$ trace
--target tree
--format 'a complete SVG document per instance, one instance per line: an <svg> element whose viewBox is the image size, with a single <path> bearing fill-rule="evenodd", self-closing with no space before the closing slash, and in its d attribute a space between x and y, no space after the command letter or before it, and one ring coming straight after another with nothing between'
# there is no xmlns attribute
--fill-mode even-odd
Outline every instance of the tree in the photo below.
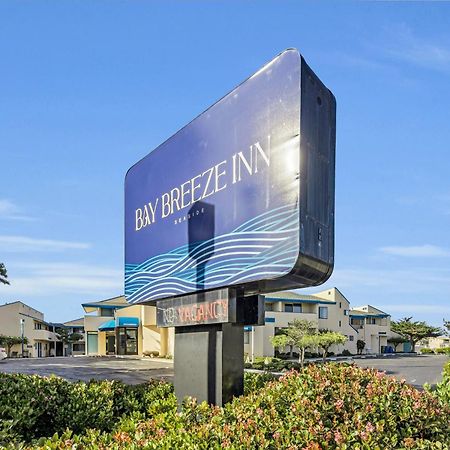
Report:
<svg viewBox="0 0 450 450"><path fill-rule="evenodd" d="M414 352L416 343L422 339L430 337L437 337L443 334L443 330L438 327L434 327L427 324L423 321L412 321L412 316L407 318L403 318L396 322L392 322L391 329L407 339L411 345L411 352Z"/></svg>
<svg viewBox="0 0 450 450"><path fill-rule="evenodd" d="M285 347L288 346L290 347L290 356L292 359L293 355L293 346L294 344L292 340L287 334L283 333L281 333L270 338L272 344L274 348L281 352L284 351Z"/></svg>
<svg viewBox="0 0 450 450"><path fill-rule="evenodd" d="M302 368L304 365L304 358L306 349L317 345L317 330L314 323L307 320L299 319L295 319L281 334L272 338L272 343L274 347L279 348L283 346L283 343L292 347L296 346L299 350L299 362ZM287 336L285 338L280 336Z"/></svg>
<svg viewBox="0 0 450 450"><path fill-rule="evenodd" d="M445 333L448 335L450 335L450 321L444 319L444 327L446 328Z"/></svg>
<svg viewBox="0 0 450 450"><path fill-rule="evenodd" d="M397 349L398 345L408 342L408 339L407 339L402 336L393 336L389 338L388 337L387 342L390 344L394 345L395 352L397 352Z"/></svg>
<svg viewBox="0 0 450 450"><path fill-rule="evenodd" d="M0 335L0 345L4 345L7 349L7 354L9 358L11 355L11 350L14 345L23 344L21 343L28 344L28 340L25 336L22 340L22 337L10 336Z"/></svg>
<svg viewBox="0 0 450 450"><path fill-rule="evenodd" d="M322 354L323 362L326 362L326 357L331 346L334 345L344 344L347 340L347 337L340 333L326 330L321 330L317 337L317 346L322 350Z"/></svg>
<svg viewBox="0 0 450 450"><path fill-rule="evenodd" d="M366 344L365 341L358 339L357 342L357 352L358 354L362 354L362 352L364 349Z"/></svg>
<svg viewBox="0 0 450 450"><path fill-rule="evenodd" d="M59 328L57 330L56 328L56 333L61 342L66 345L68 346L70 354L72 353L72 345L83 338L82 334L76 333L70 333L68 328Z"/></svg>
<svg viewBox="0 0 450 450"><path fill-rule="evenodd" d="M5 266L4 263L0 263L0 283L9 285L10 284L8 280L7 279L7 271Z"/></svg>

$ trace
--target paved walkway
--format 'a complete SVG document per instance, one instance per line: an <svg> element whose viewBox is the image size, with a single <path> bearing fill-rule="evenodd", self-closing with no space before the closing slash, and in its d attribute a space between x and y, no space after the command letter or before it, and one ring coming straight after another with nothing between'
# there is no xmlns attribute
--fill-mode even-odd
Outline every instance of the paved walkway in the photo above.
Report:
<svg viewBox="0 0 450 450"><path fill-rule="evenodd" d="M53 357L49 358L42 358L8 359L0 362L0 372L34 374L45 376L56 375L67 379L73 381L81 380L86 381L93 379L101 380L102 379L119 380L129 384L137 384L145 382L151 379L164 379L169 381L173 381L173 361L159 358L151 359L139 359L126 357L122 358L110 357Z"/></svg>

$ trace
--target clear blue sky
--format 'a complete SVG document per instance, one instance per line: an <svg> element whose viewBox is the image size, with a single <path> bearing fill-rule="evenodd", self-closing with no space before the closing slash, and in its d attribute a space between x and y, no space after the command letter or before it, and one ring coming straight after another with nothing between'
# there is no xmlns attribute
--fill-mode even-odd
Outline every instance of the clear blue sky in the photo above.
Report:
<svg viewBox="0 0 450 450"><path fill-rule="evenodd" d="M45 313L47 320L62 321L82 316L81 303L123 293L123 180L126 169L286 47L296 47L337 98L336 264L334 274L326 286L337 286L354 306L370 303L392 314L394 318L410 315L441 326L443 317L450 318L450 2L264 1L63 1L6 1L0 2L0 260L6 263L12 286L0 287L0 303L19 299Z"/></svg>

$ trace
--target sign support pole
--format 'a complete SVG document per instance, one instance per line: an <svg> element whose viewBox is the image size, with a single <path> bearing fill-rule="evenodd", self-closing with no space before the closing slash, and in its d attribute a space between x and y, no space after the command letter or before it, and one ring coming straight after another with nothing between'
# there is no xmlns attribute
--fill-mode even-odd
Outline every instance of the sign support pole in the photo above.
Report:
<svg viewBox="0 0 450 450"><path fill-rule="evenodd" d="M175 333L174 369L175 373L174 388L180 404L186 396L195 397L199 403L203 401L220 406L231 400L235 396L243 395L244 355L244 349L243 338L244 328L243 324L228 323L186 327L176 327Z"/></svg>

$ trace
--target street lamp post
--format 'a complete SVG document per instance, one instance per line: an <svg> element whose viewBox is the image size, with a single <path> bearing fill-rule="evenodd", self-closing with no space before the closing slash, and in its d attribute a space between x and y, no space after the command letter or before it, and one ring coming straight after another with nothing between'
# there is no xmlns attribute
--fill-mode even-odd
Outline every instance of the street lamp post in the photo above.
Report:
<svg viewBox="0 0 450 450"><path fill-rule="evenodd" d="M21 320L20 318L21 334L21 349L22 359L24 356L24 321L26 321L22 318Z"/></svg>

